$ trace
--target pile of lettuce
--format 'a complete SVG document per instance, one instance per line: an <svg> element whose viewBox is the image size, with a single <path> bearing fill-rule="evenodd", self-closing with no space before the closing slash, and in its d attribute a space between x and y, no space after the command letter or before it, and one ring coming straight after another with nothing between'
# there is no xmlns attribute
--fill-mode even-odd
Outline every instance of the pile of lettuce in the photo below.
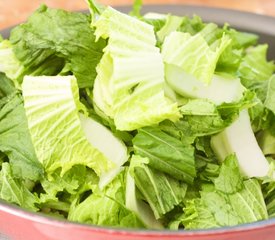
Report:
<svg viewBox="0 0 275 240"><path fill-rule="evenodd" d="M0 198L4 201L18 205L25 209L76 222L116 227L163 229L201 229L231 226L263 220L275 217L275 84L275 63L266 59L268 45L258 43L258 35L237 31L226 24L221 27L213 23L204 23L199 16L189 17L151 13L140 15L140 1L136 1L133 11L128 15L109 7L100 6L89 0L90 13L67 12L42 5L27 21L12 30L9 39L0 39Z"/></svg>

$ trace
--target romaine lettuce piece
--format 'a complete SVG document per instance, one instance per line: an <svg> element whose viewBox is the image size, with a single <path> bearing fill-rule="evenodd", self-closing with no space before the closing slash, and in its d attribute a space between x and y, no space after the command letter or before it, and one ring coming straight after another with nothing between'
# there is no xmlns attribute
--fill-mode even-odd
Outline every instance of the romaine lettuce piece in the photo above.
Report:
<svg viewBox="0 0 275 240"><path fill-rule="evenodd" d="M78 89L76 80L74 76L36 77L26 76L22 85L24 101L29 128L33 143L38 159L44 166L46 172L50 175L59 168L61 168L61 176L75 165L81 164L93 169L100 177L108 173L116 168L120 168L120 164L124 163L127 159L127 153L125 148L119 140L117 146L120 144L120 149L116 149L112 151L108 149L105 156L104 141L108 142L105 148L109 148L108 140L100 140L97 130L104 130L104 134L107 138L111 136L103 126L99 126L95 123L85 119L82 120L84 127L82 126L78 111L85 111L84 107L79 101ZM94 147L94 137L99 139L98 145ZM109 141L116 143L114 138ZM118 151L118 160L116 157L116 151ZM116 164L111 160L116 159ZM113 176L108 177L108 182ZM108 158L113 154L112 159ZM91 137L92 133L96 136Z"/></svg>
<svg viewBox="0 0 275 240"><path fill-rule="evenodd" d="M244 181L244 188L240 191L234 194L228 195L216 191L210 192L201 192L201 199L195 199L187 202L185 209L186 217L182 221L186 229L202 229L226 226L231 226L263 220L268 218L267 212L259 183L254 179L251 179Z"/></svg>
<svg viewBox="0 0 275 240"><path fill-rule="evenodd" d="M266 44L262 44L264 45L259 45L255 47L248 48L246 54L242 60L242 61L239 68L239 74L242 80L242 82L245 86L249 88L251 86L256 82L254 81L263 81L268 80L271 76L275 69L275 67L274 62L270 61L267 61L266 57L267 53L268 45Z"/></svg>
<svg viewBox="0 0 275 240"><path fill-rule="evenodd" d="M149 160L147 157L142 157L138 155L133 155L131 159L131 174L135 181L137 187L144 197L149 204L154 213L156 219L159 219L172 210L177 206L183 202L186 193L187 185L164 173L156 170L148 166Z"/></svg>
<svg viewBox="0 0 275 240"><path fill-rule="evenodd" d="M127 173L126 186L126 197L125 204L128 209L132 211L137 215L147 228L152 229L163 229L163 227L160 221L156 219L150 206L142 200L138 198L136 192L137 190L134 179L131 175L129 169Z"/></svg>
<svg viewBox="0 0 275 240"><path fill-rule="evenodd" d="M272 75L268 81L266 96L264 103L264 106L275 114L275 75Z"/></svg>
<svg viewBox="0 0 275 240"><path fill-rule="evenodd" d="M240 101L231 103L224 103L218 106L207 100L203 99L189 99L180 107L180 111L183 115L181 119L174 123L168 120L164 121L159 124L159 128L163 131L185 143L193 144L196 138L199 137L208 136L219 133L235 121L238 117L239 113L242 109L246 109L250 107L255 105L254 98L256 94L249 92L251 91L246 91L243 98Z"/></svg>
<svg viewBox="0 0 275 240"><path fill-rule="evenodd" d="M196 175L194 155L194 148L189 144L185 144L181 141L176 138L169 135L156 127L146 127L138 130L137 135L133 138L133 142L135 153L139 155L148 159L148 165L152 168L156 170L167 174L177 179L185 182L190 184L193 183L194 178Z"/></svg>
<svg viewBox="0 0 275 240"><path fill-rule="evenodd" d="M31 210L34 211L38 211L39 199L36 195L31 193L25 184L24 180L22 179L17 178L13 175L11 167L9 163L6 162L2 164L2 168L0 172L0 199L3 199L11 203L17 204L18 205L25 209Z"/></svg>
<svg viewBox="0 0 275 240"><path fill-rule="evenodd" d="M69 220L84 223L95 224L105 226L110 226L138 228L144 228L143 224L136 215L136 214L125 207L125 172L122 172L107 186L102 190L97 188L83 201L79 203L79 199L72 204L71 207L68 218Z"/></svg>
<svg viewBox="0 0 275 240"><path fill-rule="evenodd" d="M179 118L179 114L176 103L172 103L164 94L164 67L159 49L155 47L156 41L152 26L124 14L118 12L110 7L108 7L94 24L96 28L95 34L97 38L108 38L108 45L104 50L104 54L97 68L98 75L95 81L94 90L94 101L96 106L108 116L114 119L117 129L122 130L133 130L142 127L158 123L165 119L175 120Z"/></svg>
<svg viewBox="0 0 275 240"><path fill-rule="evenodd" d="M190 98L194 98L207 99L218 105L225 103L238 102L242 97L242 93L244 92L244 88L240 82L240 78L233 78L229 76L220 75L216 74L212 76L211 81L208 85L198 80L193 76L188 74L181 68L175 65L171 64L165 64L166 80L168 84L174 91L182 96Z"/></svg>
<svg viewBox="0 0 275 240"><path fill-rule="evenodd" d="M90 169L85 166L81 165L75 165L69 170L61 177L60 174L60 169L59 169L53 173L50 180L45 177L41 180L41 185L45 192L46 193L41 193L44 199L50 198L54 199L55 197L58 202L58 197L57 195L63 192L66 192L70 194L75 195L80 194L86 191L93 190L94 187L97 187L99 179L95 173Z"/></svg>
<svg viewBox="0 0 275 240"><path fill-rule="evenodd" d="M122 172L122 166L128 159L128 151L126 146L121 140L114 136L112 132L101 124L90 118L84 117L86 116L80 113L80 118L81 124L87 139L91 145L92 145L106 156L110 160L117 166L107 172L101 174L99 183L99 187L102 188L114 179L116 175L118 175L121 170Z"/></svg>
<svg viewBox="0 0 275 240"><path fill-rule="evenodd" d="M243 179L239 171L237 160L235 156L231 154L223 163L218 177L214 181L214 185L210 184L202 186L202 190L200 192L200 198L195 198L186 202L186 206L184 208L185 215L182 216L181 220L186 229L202 229L226 226L232 226L266 219L268 218L267 209L264 200L263 194L258 180L254 179L243 180Z"/></svg>
<svg viewBox="0 0 275 240"><path fill-rule="evenodd" d="M14 81L15 86L19 88L19 84L16 80L21 77L25 70L24 66L23 65L16 57L13 51L11 43L7 40L3 40L5 41L0 42L0 72L1 72L5 73L7 77Z"/></svg>
<svg viewBox="0 0 275 240"><path fill-rule="evenodd" d="M212 137L211 142L212 147L218 158L222 161L229 155L235 153L242 173L249 177L263 177L268 175L269 169L269 164L259 146L256 140L255 136L251 127L249 115L247 110L242 110L238 119L234 122L222 132Z"/></svg>
<svg viewBox="0 0 275 240"><path fill-rule="evenodd" d="M221 54L230 42L229 36L223 35L221 39L215 41L216 42L209 46L207 42L201 34L197 33L196 35L192 36L188 33L177 32L173 32L166 37L162 47L162 52L163 60L165 64L174 65L180 68L184 71L187 76L191 76L201 82L205 84L210 84L213 75L216 67L217 62ZM166 70L166 78L171 78L168 74Z"/></svg>
<svg viewBox="0 0 275 240"><path fill-rule="evenodd" d="M68 214L70 207L71 203L76 199L84 197L88 193L94 190L98 185L99 178L97 176L94 171L82 165L75 165L69 170L61 177L60 174L60 169L56 170L51 176L50 180L45 177L41 180L41 185L44 191L39 194L40 200L40 205L42 209L47 209L47 211L52 213L57 211L61 211L63 213Z"/></svg>
<svg viewBox="0 0 275 240"><path fill-rule="evenodd" d="M61 72L66 63L70 63L70 71L77 77L79 88L92 87L96 76L96 72L95 68L102 56L102 49L105 45L105 41L99 41L95 43L94 31L90 26L90 18L87 14L76 12L69 12L59 9L51 9L43 5L33 13L26 23L24 23L14 28L11 33L10 40L13 46L14 53L28 71L28 75L33 75L37 76L46 75L56 75Z"/></svg>
<svg viewBox="0 0 275 240"><path fill-rule="evenodd" d="M231 42L228 47L224 50L219 59L217 65L216 71L221 72L226 72L233 75L234 76L239 76L239 74L238 70L243 57L245 51L247 47L253 46L256 44L259 37L255 34L237 31L236 30L231 28L226 24L225 24L222 30L230 37L231 41Z"/></svg>
<svg viewBox="0 0 275 240"><path fill-rule="evenodd" d="M162 42L164 41L165 37L171 33L171 32L175 31L179 28L182 23L184 18L177 16L169 14L166 16L166 20L164 26L156 33L159 41Z"/></svg>
<svg viewBox="0 0 275 240"><path fill-rule="evenodd" d="M32 142L28 127L22 96L18 93L10 80L6 78L4 74L0 73L0 152L3 152L8 157L13 174L17 178L30 179L34 181L40 180L44 172L43 167L38 160Z"/></svg>

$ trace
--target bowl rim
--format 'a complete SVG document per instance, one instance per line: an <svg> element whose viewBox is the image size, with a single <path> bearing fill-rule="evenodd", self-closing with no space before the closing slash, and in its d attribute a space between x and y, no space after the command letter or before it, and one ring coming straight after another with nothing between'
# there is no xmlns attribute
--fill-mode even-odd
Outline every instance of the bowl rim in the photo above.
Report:
<svg viewBox="0 0 275 240"><path fill-rule="evenodd" d="M41 224L49 225L60 228L74 228L74 229L90 231L107 234L110 233L115 233L119 235L144 236L162 236L166 235L178 237L179 236L199 236L222 235L235 233L248 232L258 230L266 230L271 228L274 229L275 227L275 218L260 221L233 226L229 226L216 228L204 229L188 230L182 229L176 230L162 229L164 230L146 229L141 229L127 228L117 227L101 226L93 224L88 224L70 221L63 219L61 219L41 213L32 212L32 211L24 209L16 205L12 204L0 199L0 214L1 216L1 211L16 217L34 222Z"/></svg>
<svg viewBox="0 0 275 240"><path fill-rule="evenodd" d="M102 226L75 222L56 218L42 213L31 212L20 207L0 199L0 213L4 212L20 218L34 222L65 228L75 228L89 231L100 232L105 234L112 233L131 236L161 236L165 235L170 237L187 236L221 235L242 232L248 232L263 229L275 228L275 218L233 226L205 229L187 230L183 229L175 230L163 229L165 230L142 229L138 229ZM204 20L221 24L229 22L232 27L240 29L244 29L249 32L254 32L267 34L275 38L275 17L238 10L187 4L143 4L142 13L148 12L169 13L176 14L180 12L182 16L184 15L191 16L195 14L199 16ZM0 30L0 34L6 39L14 26L10 26L10 27ZM115 8L123 12L128 12L132 7L128 5L124 5L122 6L115 6ZM248 20L254 20L252 25ZM83 10L82 11L87 12L87 10Z"/></svg>

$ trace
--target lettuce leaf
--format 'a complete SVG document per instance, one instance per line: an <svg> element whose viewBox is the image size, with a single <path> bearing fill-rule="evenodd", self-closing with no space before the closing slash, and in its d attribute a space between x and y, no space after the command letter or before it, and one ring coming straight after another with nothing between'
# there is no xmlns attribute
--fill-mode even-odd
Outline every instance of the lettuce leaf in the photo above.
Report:
<svg viewBox="0 0 275 240"><path fill-rule="evenodd" d="M47 209L47 211L52 213L58 211L66 216L69 212L70 206L75 199L82 198L88 193L90 193L93 189L97 187L99 179L93 171L85 166L81 165L75 165L61 177L60 174L60 168L52 174L51 179L47 179L45 176L41 181L41 185L42 189L40 195L40 204L42 209Z"/></svg>
<svg viewBox="0 0 275 240"><path fill-rule="evenodd" d="M28 128L28 125L22 97L15 89L10 80L0 73L0 94L4 94L5 97L0 99L0 151L6 154L10 162L11 167L14 175L18 178L29 179L36 181L42 177L44 171L42 166L39 162L36 155Z"/></svg>
<svg viewBox="0 0 275 240"><path fill-rule="evenodd" d="M75 77L71 76L41 77L36 77L26 76L22 85L24 101L24 105L28 121L28 125L32 140L38 159L43 165L48 175L51 175L56 169L61 168L61 176L74 165L81 164L90 167L100 176L113 167L113 163L107 159L104 154L90 144L86 137L82 128L78 112L81 108L85 110L79 101L78 89Z"/></svg>
<svg viewBox="0 0 275 240"><path fill-rule="evenodd" d="M225 226L232 226L256 221L266 219L268 218L267 209L264 200L263 194L258 180L254 179L243 180L238 170L236 157L233 155L226 159L221 168L220 174L214 181L214 185L211 184L202 188L200 192L200 198L195 198L186 202L186 206L184 208L185 215L181 219L186 229L211 228Z"/></svg>
<svg viewBox="0 0 275 240"><path fill-rule="evenodd" d="M15 90L14 86L11 80L7 78L5 74L0 72L0 100L1 102L1 98L5 97L13 93Z"/></svg>
<svg viewBox="0 0 275 240"><path fill-rule="evenodd" d="M38 196L35 195L30 192L26 185L24 185L24 181L25 180L16 178L13 174L11 167L9 163L2 163L2 168L0 172L0 199L2 199L8 202L16 204L22 207L22 208L34 211L38 211L39 200Z"/></svg>
<svg viewBox="0 0 275 240"><path fill-rule="evenodd" d="M179 180L184 181L190 184L192 183L196 175L194 157L194 148L190 145L182 143L181 141L167 134L156 127L146 127L138 130L138 134L134 137L133 142L135 153L139 155L148 159L148 165L152 168L159 171L167 174Z"/></svg>
<svg viewBox="0 0 275 240"><path fill-rule="evenodd" d="M138 228L144 228L144 226L134 213L125 207L125 172L122 172L107 186L103 190L97 189L82 202L76 201L72 205L70 210L68 220L75 221L85 223L95 224L105 226L110 226Z"/></svg>
<svg viewBox="0 0 275 240"><path fill-rule="evenodd" d="M138 197L138 190L135 184L135 180L134 179L131 175L132 165L135 164L135 161L131 161L129 169L127 170L126 187L126 192L125 190L126 197L125 204L128 209L132 211L137 215L147 228L152 229L163 229L162 222L156 219L152 210L149 205L142 199Z"/></svg>
<svg viewBox="0 0 275 240"><path fill-rule="evenodd" d="M270 218L274 218L275 216L275 200L274 196L275 192L275 180L273 179L267 179L263 181L262 185L262 189L264 196L264 197L266 204L269 217Z"/></svg>
<svg viewBox="0 0 275 240"><path fill-rule="evenodd" d="M15 55L28 70L29 75L56 75L61 72L66 63L70 63L71 71L77 77L79 88L92 87L96 74L95 68L99 61L102 55L102 49L105 45L105 41L99 41L95 43L94 31L90 28L90 19L88 15L82 13L72 12L67 12L63 10L50 9L43 4L28 20L27 22L16 27L12 30L10 38Z"/></svg>
<svg viewBox="0 0 275 240"><path fill-rule="evenodd" d="M10 41L6 40L5 40L1 42L0 43L0 72L1 72L5 73L7 77L14 81L15 86L19 87L19 85L17 79L20 79L25 72L25 69L23 65L16 57L13 51Z"/></svg>
<svg viewBox="0 0 275 240"><path fill-rule="evenodd" d="M268 82L266 95L264 103L264 106L275 114L275 99L274 101L275 97L275 75L273 75L269 78Z"/></svg>
<svg viewBox="0 0 275 240"><path fill-rule="evenodd" d="M243 58L239 68L239 74L242 80L242 82L245 86L249 88L255 84L255 82L268 80L271 76L275 69L275 67L274 62L270 61L271 62L267 61L266 56L268 47L269 46L267 44L259 45L258 46L247 49L246 55Z"/></svg>
<svg viewBox="0 0 275 240"><path fill-rule="evenodd" d="M124 14L118 12L109 6L102 14L98 20L94 25L96 28L95 34L97 38L108 38L108 45L104 50L104 54L97 68L98 75L95 81L94 90L94 102L96 106L108 116L114 119L117 129L122 130L133 130L142 127L158 123L165 119L177 120L179 115L176 103L171 103L164 95L164 70L161 56L158 48L155 47L156 41L152 26Z"/></svg>
<svg viewBox="0 0 275 240"><path fill-rule="evenodd" d="M220 173L218 177L214 180L215 188L221 192L231 194L236 192L242 189L243 187L243 179L239 170L239 167L238 162L235 155L229 155L224 161L220 169Z"/></svg>
<svg viewBox="0 0 275 240"><path fill-rule="evenodd" d="M131 174L135 181L135 184L149 204L155 215L156 219L163 217L167 213L174 209L174 207L182 203L186 193L187 186L184 182L179 181L168 175L149 167L148 164L149 160L146 156L145 158L138 155L133 155L131 159Z"/></svg>
<svg viewBox="0 0 275 240"><path fill-rule="evenodd" d="M198 80L206 84L210 83L216 67L217 62L221 54L230 42L229 36L223 35L221 39L215 41L216 42L209 46L207 42L201 34L197 33L196 35L192 36L188 33L176 32L172 32L166 37L162 47L162 54L164 62L169 65L174 65L183 69L186 75L193 77ZM166 74L166 79L170 76Z"/></svg>

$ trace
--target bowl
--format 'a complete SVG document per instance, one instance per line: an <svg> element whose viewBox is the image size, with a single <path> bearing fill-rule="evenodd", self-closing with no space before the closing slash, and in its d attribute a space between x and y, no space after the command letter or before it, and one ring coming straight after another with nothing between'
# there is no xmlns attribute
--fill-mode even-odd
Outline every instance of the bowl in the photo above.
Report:
<svg viewBox="0 0 275 240"><path fill-rule="evenodd" d="M186 240L275 240L275 218L249 224L245 224L232 227L226 227L215 229L189 231L185 230L174 231L170 230L159 231L155 230L137 230L95 226L93 225L81 224L60 220L37 213L33 213L0 200L0 240L81 240L104 240L108 239L115 240ZM142 7L144 12L148 12L171 13L179 15L187 15L191 16L194 14L200 15L205 22L214 22L221 25L228 23L233 27L239 30L255 33L260 36L260 43L269 43L269 50L268 59L275 59L275 18L251 13L224 9L205 7L186 5L150 5ZM5 29L0 32L4 37L8 37L10 29ZM130 8L126 6L117 8L117 9L124 12L128 12Z"/></svg>

